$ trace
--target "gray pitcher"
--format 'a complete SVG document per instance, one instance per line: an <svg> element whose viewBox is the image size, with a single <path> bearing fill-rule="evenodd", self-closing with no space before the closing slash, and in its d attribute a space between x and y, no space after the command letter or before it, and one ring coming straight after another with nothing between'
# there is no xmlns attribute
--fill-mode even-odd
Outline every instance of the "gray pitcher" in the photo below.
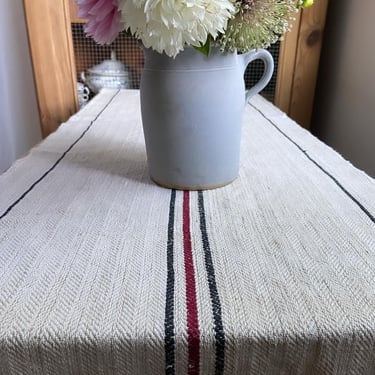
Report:
<svg viewBox="0 0 375 375"><path fill-rule="evenodd" d="M226 185L236 179L239 172L241 125L244 107L250 97L262 90L271 78L274 67L272 55L267 51L262 49L243 54L220 52L218 48L212 48L209 57L189 47L173 58L146 48L144 69L141 79L141 105L143 126L149 171L151 179L161 186L186 190L212 189ZM246 92L244 82L244 73L248 64L255 59L262 59L266 65L263 76L257 84Z"/></svg>

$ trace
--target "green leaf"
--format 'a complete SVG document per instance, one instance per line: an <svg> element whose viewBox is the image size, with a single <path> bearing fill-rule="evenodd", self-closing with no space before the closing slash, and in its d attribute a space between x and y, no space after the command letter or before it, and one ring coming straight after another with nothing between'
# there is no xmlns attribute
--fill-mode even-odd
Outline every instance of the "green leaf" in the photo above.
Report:
<svg viewBox="0 0 375 375"><path fill-rule="evenodd" d="M133 37L135 36L131 33L130 26L129 28L124 30L124 32L125 36L129 37Z"/></svg>
<svg viewBox="0 0 375 375"><path fill-rule="evenodd" d="M200 44L202 45L198 47L194 46L194 48L198 51L202 53L206 56L208 57L210 52L210 45L211 39L212 38L208 37L205 43L206 44Z"/></svg>

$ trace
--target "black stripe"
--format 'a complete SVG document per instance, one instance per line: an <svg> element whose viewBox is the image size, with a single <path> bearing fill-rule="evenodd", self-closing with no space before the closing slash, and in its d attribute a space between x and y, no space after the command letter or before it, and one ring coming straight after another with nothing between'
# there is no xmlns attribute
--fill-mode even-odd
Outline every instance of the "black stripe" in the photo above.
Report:
<svg viewBox="0 0 375 375"><path fill-rule="evenodd" d="M174 259L174 220L175 212L176 190L172 189L171 193L169 215L168 229L167 252L167 277L166 294L165 317L165 366L166 364L165 371L166 375L175 375L175 339L174 316L174 298L175 282Z"/></svg>
<svg viewBox="0 0 375 375"><path fill-rule="evenodd" d="M267 117L265 115L262 111L255 107L254 105L250 104L257 111L272 125L286 138L293 144L313 163L324 173L334 181L337 186L355 203L356 203L359 208L368 216L371 221L375 223L375 218L368 209L351 194L335 177L326 170L316 161L298 144L285 133L271 120Z"/></svg>
<svg viewBox="0 0 375 375"><path fill-rule="evenodd" d="M15 201L10 205L0 217L0 220L4 218L12 209L26 197L28 193L29 193L60 163L68 153L84 136L99 117L109 105L113 100L119 92L118 90L116 93L90 123L89 125L77 139L69 147L51 167L39 178Z"/></svg>
<svg viewBox="0 0 375 375"><path fill-rule="evenodd" d="M222 310L216 282L215 273L209 241L207 232L203 193L202 191L198 191L198 205L200 220L200 228L202 237L202 241L205 258L205 264L210 294L214 322L215 338L215 375L220 375L224 373L225 351L225 336L222 318Z"/></svg>

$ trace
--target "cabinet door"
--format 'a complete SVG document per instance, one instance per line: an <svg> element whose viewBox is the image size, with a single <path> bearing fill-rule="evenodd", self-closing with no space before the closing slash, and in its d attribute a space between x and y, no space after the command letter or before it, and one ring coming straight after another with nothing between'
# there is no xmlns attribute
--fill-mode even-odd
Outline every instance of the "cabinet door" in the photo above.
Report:
<svg viewBox="0 0 375 375"><path fill-rule="evenodd" d="M45 136L56 129L58 125L76 111L78 107L76 89L76 76L71 28L71 22L86 22L77 17L77 7L74 0L24 0L38 97L43 135ZM297 14L292 31L286 35L281 47L278 65L278 72L275 103L291 117L303 126L309 128L314 97L325 18L328 0L315 0L315 5Z"/></svg>
<svg viewBox="0 0 375 375"><path fill-rule="evenodd" d="M69 3L65 0L24 0L25 11L36 86L43 137L55 130L60 124L68 119L71 115L77 111L78 106L76 92L76 80L70 24Z"/></svg>

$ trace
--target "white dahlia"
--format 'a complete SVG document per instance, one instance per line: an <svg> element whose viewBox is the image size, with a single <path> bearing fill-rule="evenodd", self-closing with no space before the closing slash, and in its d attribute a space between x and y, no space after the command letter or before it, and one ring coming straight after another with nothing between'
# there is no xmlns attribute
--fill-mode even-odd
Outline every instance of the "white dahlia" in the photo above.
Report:
<svg viewBox="0 0 375 375"><path fill-rule="evenodd" d="M185 45L199 46L205 43L209 35L215 40L219 33L224 33L228 21L236 11L234 4L234 0L127 0L121 4L122 18L125 25L125 30L129 28L131 33L142 41L143 45L147 48L151 48L160 53L164 52L171 57L175 57L179 52L183 50Z"/></svg>

